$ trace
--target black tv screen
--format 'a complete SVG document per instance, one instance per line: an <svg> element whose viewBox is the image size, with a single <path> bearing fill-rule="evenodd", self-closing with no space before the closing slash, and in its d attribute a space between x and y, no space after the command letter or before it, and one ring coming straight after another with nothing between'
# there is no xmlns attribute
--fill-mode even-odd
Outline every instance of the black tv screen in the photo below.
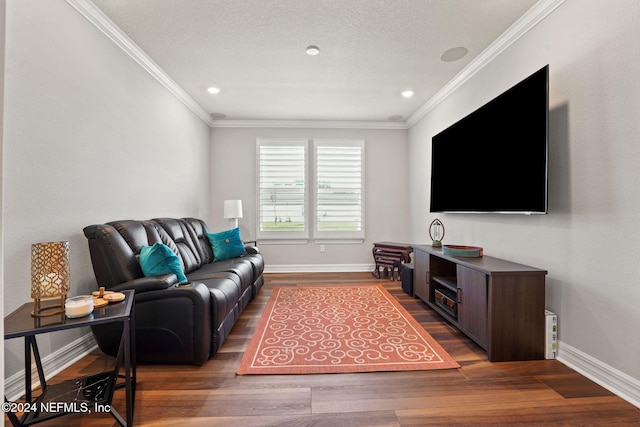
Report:
<svg viewBox="0 0 640 427"><path fill-rule="evenodd" d="M540 214L547 214L548 124L548 69L547 65L462 119L436 135L432 139L431 189L430 212Z"/></svg>

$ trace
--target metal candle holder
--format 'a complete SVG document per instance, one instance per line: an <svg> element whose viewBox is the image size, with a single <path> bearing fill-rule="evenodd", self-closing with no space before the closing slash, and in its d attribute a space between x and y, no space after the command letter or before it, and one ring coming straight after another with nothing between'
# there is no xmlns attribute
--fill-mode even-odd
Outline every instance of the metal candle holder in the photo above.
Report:
<svg viewBox="0 0 640 427"><path fill-rule="evenodd" d="M437 247L442 247L442 242L441 242L444 237L445 233L445 229L443 223L437 218L431 222L429 229L429 235L432 240L432 246Z"/></svg>

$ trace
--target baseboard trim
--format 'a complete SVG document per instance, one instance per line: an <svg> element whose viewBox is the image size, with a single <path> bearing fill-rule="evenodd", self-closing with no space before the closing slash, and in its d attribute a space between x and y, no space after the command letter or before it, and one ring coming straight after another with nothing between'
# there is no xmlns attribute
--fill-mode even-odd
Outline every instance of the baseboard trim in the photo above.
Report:
<svg viewBox="0 0 640 427"><path fill-rule="evenodd" d="M640 409L640 381L604 363L568 344L560 341L558 344L558 355L557 360L615 394Z"/></svg>
<svg viewBox="0 0 640 427"><path fill-rule="evenodd" d="M374 268L374 264L293 264L291 265L284 264L280 265L265 265L264 273L303 273L326 272L373 272Z"/></svg>
<svg viewBox="0 0 640 427"><path fill-rule="evenodd" d="M48 380L87 355L93 351L97 346L92 334L89 333L54 352L42 359L42 364L46 379ZM15 401L24 396L25 390L25 371L22 370L5 380L5 395L9 401ZM32 364L32 370L31 375L33 382L33 389L39 387L40 383L35 364Z"/></svg>

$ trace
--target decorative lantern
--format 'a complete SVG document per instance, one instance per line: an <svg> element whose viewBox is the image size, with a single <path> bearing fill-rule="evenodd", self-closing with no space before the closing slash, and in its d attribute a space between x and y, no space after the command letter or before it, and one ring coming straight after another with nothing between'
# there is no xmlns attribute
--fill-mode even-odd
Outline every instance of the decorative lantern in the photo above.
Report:
<svg viewBox="0 0 640 427"><path fill-rule="evenodd" d="M34 300L34 311L30 314L34 317L45 317L64 313L64 304L69 288L69 242L44 242L40 243L32 244L31 255L31 296ZM41 300L44 299L56 298L60 298L60 303L55 305L41 306Z"/></svg>
<svg viewBox="0 0 640 427"><path fill-rule="evenodd" d="M437 247L442 247L442 242L441 242L444 237L445 233L444 224L437 218L431 222L429 229L429 235L432 240L432 246Z"/></svg>

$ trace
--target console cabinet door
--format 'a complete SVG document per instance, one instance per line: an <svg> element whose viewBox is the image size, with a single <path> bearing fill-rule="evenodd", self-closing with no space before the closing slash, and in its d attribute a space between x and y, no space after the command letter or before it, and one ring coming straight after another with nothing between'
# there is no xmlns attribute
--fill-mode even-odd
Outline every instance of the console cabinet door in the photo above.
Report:
<svg viewBox="0 0 640 427"><path fill-rule="evenodd" d="M485 273L463 266L457 265L457 272L458 323L465 331L469 336L486 349L488 341L487 291L488 279Z"/></svg>
<svg viewBox="0 0 640 427"><path fill-rule="evenodd" d="M426 302L429 301L428 283L429 281L429 253L419 250L415 250L414 253L415 260L414 275L414 295Z"/></svg>

